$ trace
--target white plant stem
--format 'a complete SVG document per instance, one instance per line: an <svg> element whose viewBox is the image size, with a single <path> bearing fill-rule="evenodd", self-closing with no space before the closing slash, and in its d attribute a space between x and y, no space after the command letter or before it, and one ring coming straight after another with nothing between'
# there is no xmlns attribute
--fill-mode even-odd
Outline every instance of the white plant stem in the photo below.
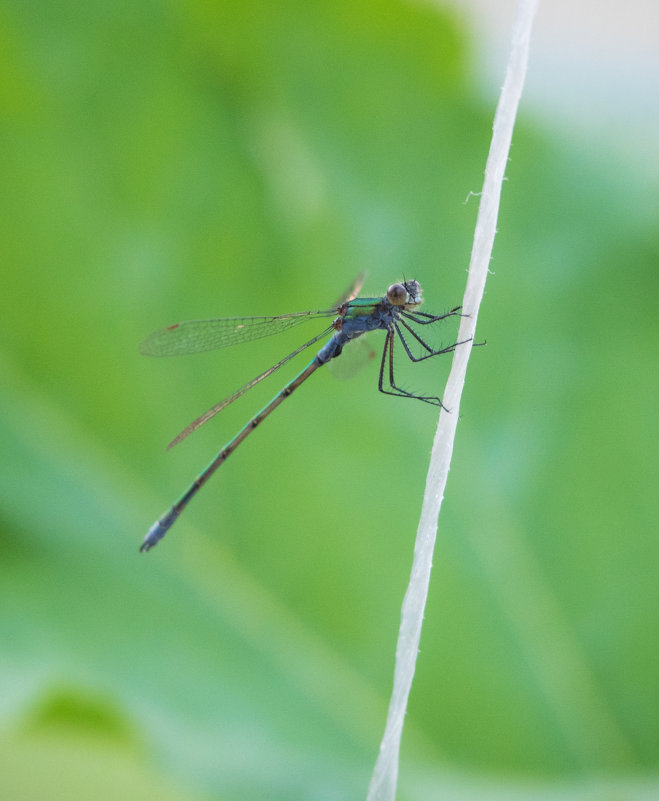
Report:
<svg viewBox="0 0 659 801"><path fill-rule="evenodd" d="M451 459L467 365L472 346L472 341L456 349L443 400L450 413L441 411L433 446L415 547L410 579L403 603L396 653L393 689L384 733L368 792L367 801L394 801L396 792L401 735L418 652L423 616L427 598L437 526ZM473 339L480 305L483 296L495 235L502 185L510 148L514 124L525 78L532 26L537 0L519 0L513 31L511 50L507 70L496 113L474 237L468 277L463 303L463 312L470 315L462 318L458 342Z"/></svg>

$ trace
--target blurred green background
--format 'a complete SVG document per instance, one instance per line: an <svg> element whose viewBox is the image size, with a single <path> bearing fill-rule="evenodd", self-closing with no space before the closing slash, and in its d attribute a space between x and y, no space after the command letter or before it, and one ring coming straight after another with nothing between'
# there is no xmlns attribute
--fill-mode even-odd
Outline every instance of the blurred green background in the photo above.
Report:
<svg viewBox="0 0 659 801"><path fill-rule="evenodd" d="M359 271L369 270L366 293L377 294L403 275L423 282L427 309L443 311L461 302L478 204L466 195L480 189L496 98L476 89L474 45L460 12L389 0L306 2L13 2L0 6L1 215L0 260L0 797L8 799L278 799L316 801L363 798L384 726L401 600L407 582L436 415L432 408L379 395L375 362L349 382L320 370L220 471L154 553L136 553L147 528L224 443L299 367L257 389L171 453L163 446L190 420L314 333L311 328L228 352L171 360L146 360L136 346L149 331L179 320L237 314L270 314L329 306ZM604 145L554 133L523 109L514 140L479 333L489 344L473 354L439 535L420 657L403 742L399 798L659 798L659 599L657 529L657 182L607 157ZM449 358L406 372L407 387L441 392Z"/></svg>

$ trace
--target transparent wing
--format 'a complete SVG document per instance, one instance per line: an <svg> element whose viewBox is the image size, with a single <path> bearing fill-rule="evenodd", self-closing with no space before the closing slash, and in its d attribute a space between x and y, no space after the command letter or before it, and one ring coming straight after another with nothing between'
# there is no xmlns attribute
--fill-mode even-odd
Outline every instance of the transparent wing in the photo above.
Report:
<svg viewBox="0 0 659 801"><path fill-rule="evenodd" d="M324 318L335 315L339 306L354 299L359 292L366 276L365 271L357 277L335 305L328 310L316 311L306 311L273 316L230 317L188 321L174 324L151 334L140 344L140 352L144 355L159 357L185 355L219 349L273 335L285 331L311 319Z"/></svg>
<svg viewBox="0 0 659 801"><path fill-rule="evenodd" d="M204 424L263 380L271 375L296 356L331 333L334 327L330 326L328 328L302 345L246 384L230 396L223 399L187 426L170 442L167 448L172 448Z"/></svg>
<svg viewBox="0 0 659 801"><path fill-rule="evenodd" d="M321 311L310 311L267 317L232 317L181 322L155 332L148 336L140 345L140 352L145 355L159 357L191 354L224 348L276 334L294 327L307 320L335 316L336 309Z"/></svg>
<svg viewBox="0 0 659 801"><path fill-rule="evenodd" d="M351 341L345 345L339 358L333 359L328 363L327 367L334 377L340 380L349 380L359 374L379 353L378 337L370 334L365 334Z"/></svg>
<svg viewBox="0 0 659 801"><path fill-rule="evenodd" d="M369 272L365 271L358 275L337 302L334 307L336 309L343 304L355 299L358 295Z"/></svg>

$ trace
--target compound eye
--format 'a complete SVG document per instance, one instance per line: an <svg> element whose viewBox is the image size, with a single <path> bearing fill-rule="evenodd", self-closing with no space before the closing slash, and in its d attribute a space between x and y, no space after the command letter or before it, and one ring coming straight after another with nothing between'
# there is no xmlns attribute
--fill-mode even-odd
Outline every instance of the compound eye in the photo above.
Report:
<svg viewBox="0 0 659 801"><path fill-rule="evenodd" d="M387 299L391 304L396 306L405 304L408 299L408 292L402 284L392 284L387 291Z"/></svg>

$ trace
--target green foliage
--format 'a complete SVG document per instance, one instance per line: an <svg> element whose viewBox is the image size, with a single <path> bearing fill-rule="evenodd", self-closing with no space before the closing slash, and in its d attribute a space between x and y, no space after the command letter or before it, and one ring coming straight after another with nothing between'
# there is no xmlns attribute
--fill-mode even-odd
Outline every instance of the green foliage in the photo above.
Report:
<svg viewBox="0 0 659 801"><path fill-rule="evenodd" d="M459 21L427 4L365 3L143 2L7 3L2 13L0 238L0 605L2 757L0 795L4 798L178 798L180 793L226 799L314 799L363 797L384 722L400 606L409 568L435 416L432 409L378 395L376 362L348 383L320 370L218 473L157 550L145 557L136 551L148 527L286 375L251 394L169 454L163 447L189 420L300 343L299 332L222 353L165 361L140 358L136 343L151 330L178 320L232 314L264 314L328 306L359 271L370 270L366 292L380 292L403 275L422 281L428 309L444 311L460 302L477 205L463 200L480 186L493 112L470 89L467 43ZM474 352L440 530L431 597L404 741L400 798L517 796L515 781L532 777L547 795L581 797L580 777L616 776L619 798L641 797L631 780L658 769L656 439L657 206L632 178L613 173L601 154L552 140L523 121L515 137L490 280L478 330L488 346ZM410 388L441 388L448 359L405 372Z"/></svg>

